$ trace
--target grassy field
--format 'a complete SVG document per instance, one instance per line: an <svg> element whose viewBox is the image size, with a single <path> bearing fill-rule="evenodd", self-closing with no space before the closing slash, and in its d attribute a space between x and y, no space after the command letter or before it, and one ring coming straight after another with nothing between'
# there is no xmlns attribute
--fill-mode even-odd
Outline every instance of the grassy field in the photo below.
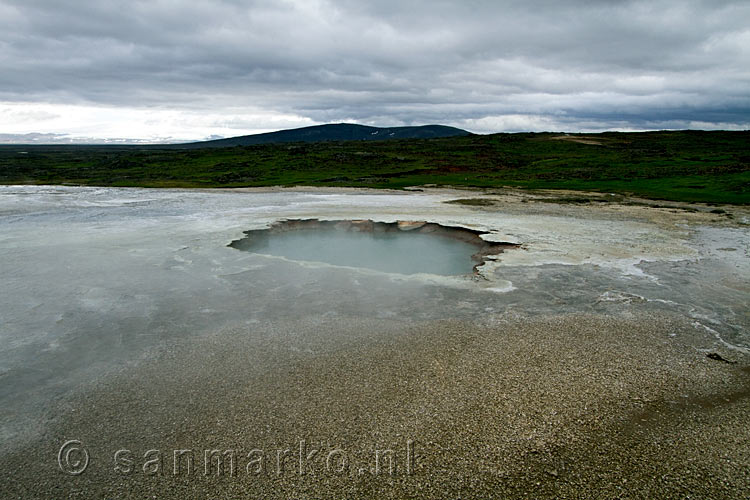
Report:
<svg viewBox="0 0 750 500"><path fill-rule="evenodd" d="M111 186L171 187L237 187L277 185L354 186L377 188L399 188L429 184L460 186L544 188L613 192L667 200L715 203L750 204L750 132L721 132L677 131L669 132L579 134L530 133L364 142L360 141L298 144L277 144L209 149L186 150L154 146L0 146L0 184L73 184Z"/></svg>

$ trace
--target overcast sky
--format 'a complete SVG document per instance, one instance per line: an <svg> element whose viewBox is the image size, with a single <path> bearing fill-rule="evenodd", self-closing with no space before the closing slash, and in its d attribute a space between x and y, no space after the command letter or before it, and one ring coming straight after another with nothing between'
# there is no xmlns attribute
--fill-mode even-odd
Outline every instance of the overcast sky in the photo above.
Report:
<svg viewBox="0 0 750 500"><path fill-rule="evenodd" d="M380 126L442 123L481 133L508 131L577 131L665 129L669 128L750 129L750 1L652 0L648 1L354 0L0 0L0 141L13 141L21 134L38 133L43 141L83 138L156 141L231 136L332 122L352 122Z"/></svg>

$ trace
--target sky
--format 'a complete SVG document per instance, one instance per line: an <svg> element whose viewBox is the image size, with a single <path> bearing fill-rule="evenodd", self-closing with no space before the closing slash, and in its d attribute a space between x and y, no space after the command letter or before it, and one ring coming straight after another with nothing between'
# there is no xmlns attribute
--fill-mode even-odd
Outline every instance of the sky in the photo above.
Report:
<svg viewBox="0 0 750 500"><path fill-rule="evenodd" d="M607 130L697 129L750 130L750 1L694 0L605 1L399 0L360 1L352 0L0 0L0 142L168 142L226 137L328 123L350 122L378 126L447 124L479 133L530 131L593 132Z"/></svg>

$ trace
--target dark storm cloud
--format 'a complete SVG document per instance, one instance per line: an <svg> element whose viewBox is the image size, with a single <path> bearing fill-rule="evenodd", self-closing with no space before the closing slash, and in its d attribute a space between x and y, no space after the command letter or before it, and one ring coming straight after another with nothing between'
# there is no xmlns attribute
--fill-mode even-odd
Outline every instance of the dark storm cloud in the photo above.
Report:
<svg viewBox="0 0 750 500"><path fill-rule="evenodd" d="M684 128L692 125L746 128L750 118L750 3L744 1L576 1L572 2L430 1L181 1L177 0L117 1L0 0L0 101L74 103L121 107L149 106L190 111L253 108L303 117L316 122L351 120L382 125L436 122L454 124L480 131L525 129Z"/></svg>

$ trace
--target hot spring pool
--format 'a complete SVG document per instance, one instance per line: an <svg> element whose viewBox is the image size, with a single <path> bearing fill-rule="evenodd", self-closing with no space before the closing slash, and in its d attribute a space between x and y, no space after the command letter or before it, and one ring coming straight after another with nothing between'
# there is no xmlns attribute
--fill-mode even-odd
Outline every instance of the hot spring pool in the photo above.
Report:
<svg viewBox="0 0 750 500"><path fill-rule="evenodd" d="M283 257L294 261L319 262L340 266L364 268L378 271L408 275L422 273L441 275L459 275L472 273L476 265L481 264L486 255L500 252L503 245L487 242L479 237L480 232L462 228L456 228L421 222L386 223L369 221L320 221L314 220L284 221L264 230L246 231L246 237L229 245L234 248L259 254Z"/></svg>

